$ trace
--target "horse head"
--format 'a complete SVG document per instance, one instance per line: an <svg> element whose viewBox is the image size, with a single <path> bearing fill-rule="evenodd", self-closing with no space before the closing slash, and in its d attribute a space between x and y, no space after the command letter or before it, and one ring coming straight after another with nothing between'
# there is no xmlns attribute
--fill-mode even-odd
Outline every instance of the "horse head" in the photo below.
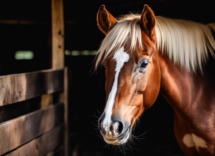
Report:
<svg viewBox="0 0 215 156"><path fill-rule="evenodd" d="M156 36L155 27L156 21L154 13L148 5L145 5L141 15L139 17L135 15L118 20L106 10L105 6L102 4L97 14L97 21L99 29L106 35L99 50L99 53L96 65L97 67L100 62L105 66L106 70L105 72L106 78L105 86L106 92L106 103L104 111L99 120L99 127L105 141L110 144L118 145L126 143L129 139L131 135L132 129L136 122L143 112L145 110L152 106L158 96L160 89L160 80L161 82L158 54L156 48Z"/></svg>

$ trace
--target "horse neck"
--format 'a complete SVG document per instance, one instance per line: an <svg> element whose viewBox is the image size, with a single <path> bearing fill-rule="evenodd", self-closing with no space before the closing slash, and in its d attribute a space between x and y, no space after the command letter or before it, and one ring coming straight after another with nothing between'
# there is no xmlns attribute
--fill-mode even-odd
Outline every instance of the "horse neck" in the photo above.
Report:
<svg viewBox="0 0 215 156"><path fill-rule="evenodd" d="M185 111L188 111L191 105L195 103L195 100L199 97L197 96L202 96L202 93L204 90L205 85L201 82L203 82L203 78L201 75L197 76L191 72L189 72L183 67L176 65L165 55L163 55L159 54L160 67L161 73L161 92L166 99L168 103L172 106L176 113L178 113L182 115L184 115L189 114Z"/></svg>

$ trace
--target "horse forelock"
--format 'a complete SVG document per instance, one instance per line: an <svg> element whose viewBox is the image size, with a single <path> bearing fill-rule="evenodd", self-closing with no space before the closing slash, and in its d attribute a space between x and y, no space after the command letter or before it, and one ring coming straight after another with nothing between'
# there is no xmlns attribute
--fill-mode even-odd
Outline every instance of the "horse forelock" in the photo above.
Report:
<svg viewBox="0 0 215 156"><path fill-rule="evenodd" d="M198 68L203 74L202 67L207 62L208 54L208 50L215 59L214 49L215 51L215 41L211 29L215 31L215 24L206 25L190 21L182 20L169 19L169 18L157 16L155 29L156 33L156 46L158 51L166 54L174 63L185 67L189 71L196 72ZM118 22L110 31L104 39L98 51L96 63L96 68L98 67L99 63L109 55L113 50L117 51L126 43L129 38L130 40L130 49L134 51L137 45L143 48L142 41L141 30L139 22L141 16L136 14L130 14L121 17Z"/></svg>
<svg viewBox="0 0 215 156"><path fill-rule="evenodd" d="M100 47L98 51L98 54L96 62L96 69L103 58L104 59L114 50L115 52L119 50L123 45L127 43L128 39L130 39L130 49L133 50L136 48L137 43L139 43L139 46L142 47L142 42L141 29L139 23L140 15L136 15L132 14L130 15L126 15L119 19L117 24L113 27L103 40Z"/></svg>

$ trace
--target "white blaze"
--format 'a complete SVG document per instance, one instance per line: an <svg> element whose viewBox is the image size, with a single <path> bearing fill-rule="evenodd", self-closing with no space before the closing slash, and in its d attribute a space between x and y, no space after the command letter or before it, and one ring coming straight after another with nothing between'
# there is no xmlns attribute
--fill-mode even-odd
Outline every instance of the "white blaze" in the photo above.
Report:
<svg viewBox="0 0 215 156"><path fill-rule="evenodd" d="M114 55L113 59L117 60L116 61L115 76L113 85L108 97L108 98L105 110L104 111L105 113L105 117L103 123L106 131L109 131L109 128L111 124L111 119L112 111L115 101L115 99L117 91L118 78L120 71L126 61L127 63L129 59L130 58L128 54L125 52L124 51L124 47L123 47L117 51Z"/></svg>

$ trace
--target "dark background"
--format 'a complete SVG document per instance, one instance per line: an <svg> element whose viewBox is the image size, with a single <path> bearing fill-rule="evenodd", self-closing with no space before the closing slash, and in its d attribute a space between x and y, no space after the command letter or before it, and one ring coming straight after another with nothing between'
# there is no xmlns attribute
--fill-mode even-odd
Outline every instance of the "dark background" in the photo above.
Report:
<svg viewBox="0 0 215 156"><path fill-rule="evenodd" d="M70 138L71 147L70 149L73 156L91 156L130 155L137 156L141 155L150 156L184 156L175 139L173 129L173 119L174 111L167 103L164 98L160 95L154 105L149 110L145 111L138 122L134 132L138 139L135 139L127 145L118 147L107 145L102 139L97 127L97 121L104 108L105 98L104 81L105 83L104 69L100 68L96 74L93 70L95 56L77 56L65 55L65 63L69 70L69 100ZM50 57L51 47L51 0L0 0L0 75L19 73L47 69L51 67ZM177 18L196 21L197 22L208 23L215 22L215 11L213 1L205 0L186 1L184 0L93 0L64 0L65 39L65 50L97 50L104 36L98 29L96 23L96 13L101 5L105 4L107 9L115 16L117 16L131 12L136 13L141 13L144 4L147 4L154 10L155 14L172 18ZM30 50L34 52L34 59L30 60L15 60L14 55L17 50ZM16 20L33 21L32 23L24 24L19 22L15 24L5 23L4 20Z"/></svg>

